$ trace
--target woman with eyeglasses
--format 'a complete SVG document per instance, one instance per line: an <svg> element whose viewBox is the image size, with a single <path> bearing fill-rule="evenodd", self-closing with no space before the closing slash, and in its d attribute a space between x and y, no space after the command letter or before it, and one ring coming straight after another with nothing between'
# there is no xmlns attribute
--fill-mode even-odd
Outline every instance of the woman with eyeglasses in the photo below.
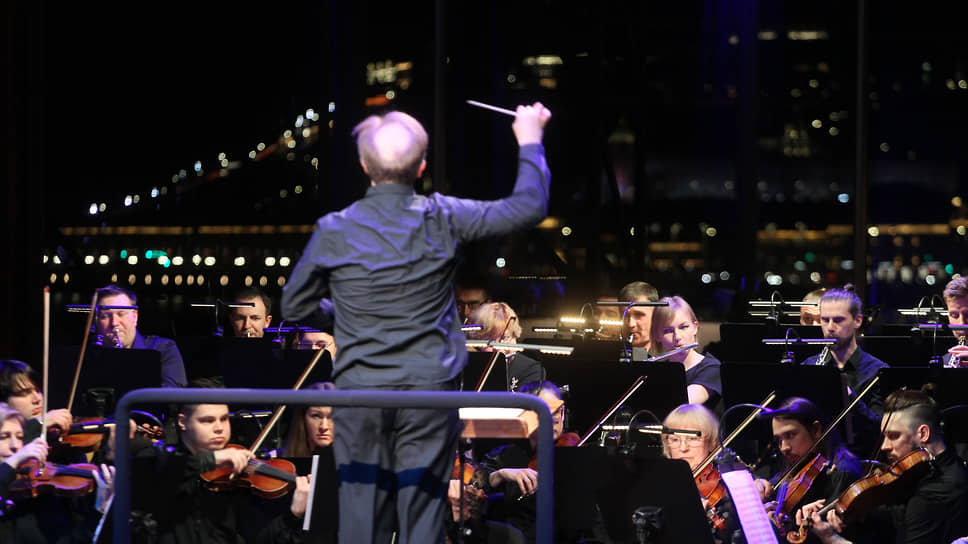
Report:
<svg viewBox="0 0 968 544"><path fill-rule="evenodd" d="M686 461L694 472L715 448L718 439L719 427L718 419L710 410L699 404L684 404L673 410L662 423L665 427L686 431L699 431L699 436L671 434L663 434L663 453L666 458ZM734 532L740 530L731 500L727 492L723 497L713 504L700 494L714 540L718 542L731 542Z"/></svg>

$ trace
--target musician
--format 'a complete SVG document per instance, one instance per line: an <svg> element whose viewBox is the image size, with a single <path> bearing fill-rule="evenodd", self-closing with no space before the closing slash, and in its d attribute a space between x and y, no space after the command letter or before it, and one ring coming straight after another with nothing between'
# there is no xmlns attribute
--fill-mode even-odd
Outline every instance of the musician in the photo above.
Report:
<svg viewBox="0 0 968 544"><path fill-rule="evenodd" d="M537 440L537 430L535 430L525 445L514 443L499 447L486 454L479 467L482 479L485 483L484 491L488 496L503 491L503 503L507 522L522 533L530 543L535 539L536 506L532 496L537 491L538 479L538 472L528 466L536 456ZM559 388L553 382L528 382L520 387L518 393L538 396L547 404L552 414L554 440L558 442L563 434L565 407Z"/></svg>
<svg viewBox="0 0 968 544"><path fill-rule="evenodd" d="M97 303L98 307L96 329L106 346L118 346L127 349L149 349L161 352L161 387L184 387L187 381L183 359L174 340L152 335L143 336L137 328L138 320L137 297L132 291L116 285L109 285L97 290Z"/></svg>
<svg viewBox="0 0 968 544"><path fill-rule="evenodd" d="M830 423L822 410L809 400L797 397L787 398L777 409L769 413L774 440L784 462L782 467L771 480L779 479L791 469L797 470L820 454L829 462L821 473L817 476L799 501L787 509L791 516L803 506L819 499L836 500L848 486L862 476L862 468L856 456L845 447L837 431L831 430L810 456L811 448L822 435ZM770 511L774 511L787 494L792 492L788 484L784 484L777 490L776 499L766 508ZM767 495L772 493L772 483L767 483Z"/></svg>
<svg viewBox="0 0 968 544"><path fill-rule="evenodd" d="M332 407L326 406L313 406L295 405L290 407L291 415L288 435L283 447L282 456L289 457L311 457L316 450L323 448L328 448L332 445L334 428L332 417ZM330 382L318 382L303 388L310 390L335 390L335 385Z"/></svg>
<svg viewBox="0 0 968 544"><path fill-rule="evenodd" d="M596 304L594 310L595 318L599 321L599 325L594 334L594 338L600 340L620 340L622 332L622 309L616 306L600 305ZM618 302L617 297L605 295L597 298L596 302ZM605 320L617 323L613 325L600 324Z"/></svg>
<svg viewBox="0 0 968 544"><path fill-rule="evenodd" d="M10 490L19 474L17 470L25 461L34 460L42 464L46 462L49 449L45 440L40 437L24 444L24 418L19 411L0 402L0 503L0 542L30 543L91 541L98 522L105 511L113 493L114 468L101 465L100 471L90 471L96 486L96 492L78 497L62 497L52 494L42 494L36 497L15 497Z"/></svg>
<svg viewBox="0 0 968 544"><path fill-rule="evenodd" d="M483 303L470 316L470 322L482 325L482 330L468 331L467 338L472 339L494 341L502 343L517 343L522 331L517 315L510 306L503 302ZM520 384L544 381L544 370L541 363L520 352L512 350L501 350L506 357L508 384L508 391L516 391ZM488 346L480 349L481 351L492 352L496 349Z"/></svg>
<svg viewBox="0 0 968 544"><path fill-rule="evenodd" d="M948 543L968 533L968 468L946 444L942 434L940 407L926 391L900 390L891 394L885 401L885 413L882 420L883 441L881 447L889 462L893 463L916 451L923 450L933 457L927 473L916 482L913 491L901 496L901 508L881 508L855 527L846 527L834 509L830 510L823 520L816 512L824 503L819 501L806 506L797 514L797 522L809 517L812 521L811 531L826 543L887 541L872 528L871 520L878 519L877 514L888 515L895 532L895 541L899 543Z"/></svg>
<svg viewBox="0 0 968 544"><path fill-rule="evenodd" d="M625 313L626 333L631 335L631 346L640 347L650 351L651 345L651 326L654 307L644 306L633 306ZM659 300L658 292L655 287L643 281L636 281L626 285L619 291L618 300L624 302L655 302Z"/></svg>
<svg viewBox="0 0 968 544"><path fill-rule="evenodd" d="M138 519L150 519L154 521L135 528L136 534L146 539L156 539L160 543L238 543L240 539L266 541L290 542L301 532L309 486L309 477L297 476L290 509L264 526L260 523L256 499L243 488L216 492L209 490L201 479L201 474L219 468L229 469L236 474L243 474L254 455L250 450L238 448L226 448L231 438L231 425L228 406L223 404L186 404L179 407L177 418L180 441L173 449L160 445L134 452L133 504L139 512ZM218 384L206 378L191 382L190 387L217 388Z"/></svg>
<svg viewBox="0 0 968 544"><path fill-rule="evenodd" d="M317 350L324 349L330 353L331 360L335 361L338 350L338 348L332 335L328 333L310 329L300 328L296 330L291 343L292 349L301 350Z"/></svg>
<svg viewBox="0 0 968 544"><path fill-rule="evenodd" d="M452 289L457 249L464 242L505 234L536 224L547 214L550 175L540 141L551 112L538 103L519 107L512 127L520 147L518 177L512 196L492 202L466 200L435 194L428 197L415 194L412 183L424 173L427 133L416 119L399 111L369 117L354 129L363 170L372 180L364 198L343 210L323 216L283 291L282 306L285 319L300 322L317 315L319 330L331 330L335 323L335 337L341 351L333 370L333 379L339 389L453 390L468 357ZM444 500L460 426L457 410L334 408L335 431L334 450L340 471L340 542L388 541L398 518L402 542L434 542L442 540L447 506Z"/></svg>
<svg viewBox="0 0 968 544"><path fill-rule="evenodd" d="M691 306L680 296L660 298L659 302L667 302L669 306L657 306L653 312L651 327L652 351L660 355L683 347L696 342L699 328L699 322ZM701 404L715 411L721 401L722 389L720 371L721 362L710 354L703 355L694 348L670 356L666 360L683 364L685 369L688 400L690 404Z"/></svg>
<svg viewBox="0 0 968 544"><path fill-rule="evenodd" d="M236 293L232 302L253 303L254 307L233 307L229 309L228 320L231 326L232 335L237 338L264 338L264 329L270 326L272 319L271 311L272 305L271 298L261 290L253 287L244 289Z"/></svg>
<svg viewBox="0 0 968 544"><path fill-rule="evenodd" d="M694 473L716 448L719 437L719 423L717 417L710 410L699 404L685 404L678 407L668 414L663 423L665 427L681 430L701 432L700 436L685 436L673 434L663 434L663 455L670 459L685 460ZM707 497L702 497L703 506L706 511L713 535L720 542L733 542L733 532L740 530L731 500L728 493L714 506L710 506ZM717 519L722 520L720 527L716 528Z"/></svg>
<svg viewBox="0 0 968 544"><path fill-rule="evenodd" d="M968 276L963 276L952 280L947 284L943 292L943 296L947 309L949 324L960 325L968 324ZM951 368L956 368L968 365L968 348L965 344L966 332L962 330L952 331L959 344L949 349L943 360L943 366Z"/></svg>
<svg viewBox="0 0 968 544"><path fill-rule="evenodd" d="M821 355L809 357L800 364L807 365L822 365L833 364L846 379L849 395L853 396L864 389L880 370L888 365L860 348L857 342L857 335L863 323L862 304L852 285L848 284L841 288L831 289L824 293L820 301L821 324L825 338L836 340L834 345L821 351ZM848 417L855 435L849 447L855 454L867 456L873 448L882 410L882 400L875 390L865 400L858 404Z"/></svg>
<svg viewBox="0 0 968 544"><path fill-rule="evenodd" d="M460 321L463 324L475 323L469 320L470 315L481 305L491 301L491 296L483 279L467 278L460 278L454 285L454 294Z"/></svg>
<svg viewBox="0 0 968 544"><path fill-rule="evenodd" d="M821 325L819 306L800 306L800 325ZM823 295L828 290L825 288L820 288L807 293L802 300L804 302L819 303Z"/></svg>
<svg viewBox="0 0 968 544"><path fill-rule="evenodd" d="M6 403L9 407L22 415L25 441L29 443L41 435L42 425L44 392L40 391L41 378L30 366L21 361L6 359L0 359L0 402ZM73 417L67 409L56 409L47 411L46 418L49 427L57 427L63 430L68 430L73 422Z"/></svg>

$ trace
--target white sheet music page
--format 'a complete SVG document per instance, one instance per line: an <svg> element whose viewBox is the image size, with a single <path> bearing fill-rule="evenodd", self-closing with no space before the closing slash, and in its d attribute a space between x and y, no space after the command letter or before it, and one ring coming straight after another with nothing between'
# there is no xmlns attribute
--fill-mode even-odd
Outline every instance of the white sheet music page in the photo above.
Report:
<svg viewBox="0 0 968 544"><path fill-rule="evenodd" d="M747 542L749 544L777 544L777 539L770 523L764 506L751 474L746 470L737 470L730 472L722 472L721 476L726 485L731 497Z"/></svg>

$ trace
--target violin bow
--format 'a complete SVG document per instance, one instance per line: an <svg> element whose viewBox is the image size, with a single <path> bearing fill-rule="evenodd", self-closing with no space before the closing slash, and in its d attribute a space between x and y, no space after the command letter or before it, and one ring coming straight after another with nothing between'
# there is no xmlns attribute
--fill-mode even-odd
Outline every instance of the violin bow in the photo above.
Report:
<svg viewBox="0 0 968 544"><path fill-rule="evenodd" d="M256 452L275 425L281 417L287 406L284 404L277 407L273 413L269 421L262 430L248 451ZM320 349L308 364L301 375L300 375L292 389L299 390L302 386L326 350Z"/></svg>
<svg viewBox="0 0 968 544"><path fill-rule="evenodd" d="M43 299L43 352L42 356L43 374L42 380L43 398L43 404L41 417L42 421L42 428L40 436L46 441L47 430L48 426L47 421L47 413L48 397L47 393L49 377L49 356L50 334L50 287L45 285Z"/></svg>
<svg viewBox="0 0 968 544"><path fill-rule="evenodd" d="M647 376L639 375L630 387L613 405L583 437L579 441L575 446L579 447L583 446L613 414L618 411L625 402L645 383Z"/></svg>
<svg viewBox="0 0 968 544"><path fill-rule="evenodd" d="M732 441L736 439L741 432L771 403L776 399L776 391L771 391L767 397L758 405L763 408L756 408L721 442L719 446L712 451L707 456L692 472L694 478L704 471L709 465Z"/></svg>
<svg viewBox="0 0 968 544"><path fill-rule="evenodd" d="M482 392L483 387L492 371L496 362L497 357L501 352L495 349L488 362L475 388L475 392ZM507 332L511 323L518 318L515 316L510 316L507 321L501 335L497 338L502 339Z"/></svg>
<svg viewBox="0 0 968 544"><path fill-rule="evenodd" d="M90 307L87 318L82 341L75 369L75 373L70 391L66 409L72 412L72 404L75 397L82 365L84 359L94 316L96 312L97 302L97 295L96 291L92 298Z"/></svg>

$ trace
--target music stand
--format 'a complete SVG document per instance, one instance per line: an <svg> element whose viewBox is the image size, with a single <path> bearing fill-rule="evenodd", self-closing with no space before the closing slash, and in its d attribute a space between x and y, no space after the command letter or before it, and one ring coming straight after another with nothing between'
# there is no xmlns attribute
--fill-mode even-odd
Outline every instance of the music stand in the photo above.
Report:
<svg viewBox="0 0 968 544"><path fill-rule="evenodd" d="M930 383L934 384L934 390L932 396L942 409L965 403L966 397L965 393L968 389L968 370L956 368L924 367L890 367L879 369L880 380L877 387L885 399L892 392L904 387L911 390L919 390L923 385Z"/></svg>
<svg viewBox="0 0 968 544"><path fill-rule="evenodd" d="M545 356L544 363L548 379L560 387L568 384L568 407L570 414L570 427L581 434L586 433L640 376L647 376L646 382L624 405L634 413L643 410L649 410L660 421L676 407L687 402L685 372L680 363L661 362L647 363L641 362L621 363L616 360L600 361L588 361L567 357ZM652 423L652 417L645 415L636 419L637 423Z"/></svg>
<svg viewBox="0 0 968 544"><path fill-rule="evenodd" d="M339 479L331 446L317 449L320 456L313 493L313 504L307 542L320 543L336 543L339 514L339 506L338 495ZM312 467L312 457L291 458L287 457L283 459L291 461L295 465L297 475L309 475ZM292 501L286 500L277 500L272 502L288 505Z"/></svg>
<svg viewBox="0 0 968 544"><path fill-rule="evenodd" d="M912 334L909 328L904 327L907 334L896 336L863 336L858 338L858 344L868 353L893 366L928 366L935 353L932 344L932 338L927 334L921 335L920 333ZM940 355L944 355L949 347L955 343L952 337L939 335L937 344Z"/></svg>
<svg viewBox="0 0 968 544"><path fill-rule="evenodd" d="M154 350L105 348L96 346L89 346L86 351L72 408L72 412L94 415L101 417L112 414L116 403L124 394L136 389L159 387L161 380L161 352ZM51 355L48 399L52 408L65 407L55 403L69 397L80 346L55 346Z"/></svg>
<svg viewBox="0 0 968 544"><path fill-rule="evenodd" d="M616 340L600 340L589 338L583 339L579 336L571 339L565 338L526 338L519 341L523 343L543 344L575 347L575 349L569 358L593 361L617 360L623 356L624 351L623 342Z"/></svg>
<svg viewBox="0 0 968 544"><path fill-rule="evenodd" d="M712 535L688 464L681 460L632 458L612 455L607 459L605 480L597 494L597 500L609 538L617 542L636 542L636 532L632 522L633 511L643 506L653 506L662 508L662 528L657 535L648 541L656 544L691 543L713 543Z"/></svg>
<svg viewBox="0 0 968 544"><path fill-rule="evenodd" d="M461 376L463 391L473 391L476 385L480 379L493 352L469 351L467 364L463 370ZM503 353L498 353L494 366L484 385L482 391L507 391L507 366L506 359Z"/></svg>
<svg viewBox="0 0 968 544"><path fill-rule="evenodd" d="M316 350L280 350L276 343L266 338L222 338L218 345L218 365L227 388L244 388L291 389L310 361L316 354ZM332 374L332 363L331 356L325 352L305 383L330 381Z"/></svg>
<svg viewBox="0 0 968 544"><path fill-rule="evenodd" d="M720 341L715 350L718 358L724 362L734 361L751 362L778 362L786 351L792 351L797 362L816 354L821 350L816 346L793 344L787 346L761 344L764 338L784 338L787 330L792 329L789 336L791 340L798 338L823 338L821 327L813 325L777 325L762 323L721 323L720 328Z"/></svg>

